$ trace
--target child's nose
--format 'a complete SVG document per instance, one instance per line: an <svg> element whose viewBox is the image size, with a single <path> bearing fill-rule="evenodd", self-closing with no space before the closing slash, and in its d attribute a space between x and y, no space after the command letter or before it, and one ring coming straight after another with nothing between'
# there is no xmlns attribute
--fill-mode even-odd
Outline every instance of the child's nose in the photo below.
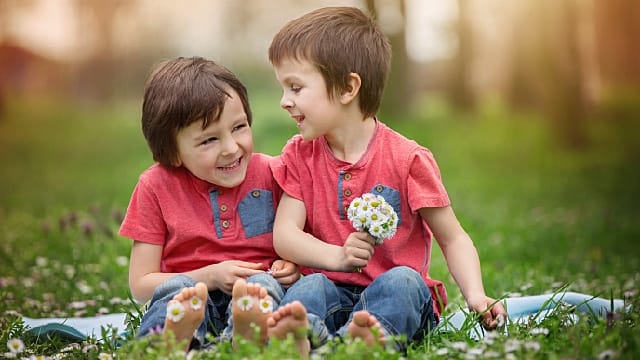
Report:
<svg viewBox="0 0 640 360"><path fill-rule="evenodd" d="M235 153L239 147L235 139L231 136L225 138L223 141L222 153L226 155Z"/></svg>
<svg viewBox="0 0 640 360"><path fill-rule="evenodd" d="M286 93L283 93L283 94L280 101L280 105L283 109L287 109L292 107L293 106L293 102L287 97Z"/></svg>

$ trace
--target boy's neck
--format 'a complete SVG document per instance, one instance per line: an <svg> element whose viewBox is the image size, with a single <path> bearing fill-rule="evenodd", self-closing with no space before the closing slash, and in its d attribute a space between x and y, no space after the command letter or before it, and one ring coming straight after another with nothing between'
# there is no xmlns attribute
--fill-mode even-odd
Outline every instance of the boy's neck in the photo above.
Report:
<svg viewBox="0 0 640 360"><path fill-rule="evenodd" d="M325 135L325 138L330 149L335 157L340 160L353 164L357 162L363 156L367 149L370 141L375 131L376 121L374 117L369 117L362 120L348 122L343 126Z"/></svg>

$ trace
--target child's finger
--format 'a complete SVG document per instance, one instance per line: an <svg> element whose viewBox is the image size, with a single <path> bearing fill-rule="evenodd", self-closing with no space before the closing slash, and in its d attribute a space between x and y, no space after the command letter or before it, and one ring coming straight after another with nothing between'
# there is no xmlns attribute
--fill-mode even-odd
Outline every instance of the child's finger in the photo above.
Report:
<svg viewBox="0 0 640 360"><path fill-rule="evenodd" d="M238 266L241 267L249 269L260 270L264 270L264 265L261 263L242 262L239 262Z"/></svg>

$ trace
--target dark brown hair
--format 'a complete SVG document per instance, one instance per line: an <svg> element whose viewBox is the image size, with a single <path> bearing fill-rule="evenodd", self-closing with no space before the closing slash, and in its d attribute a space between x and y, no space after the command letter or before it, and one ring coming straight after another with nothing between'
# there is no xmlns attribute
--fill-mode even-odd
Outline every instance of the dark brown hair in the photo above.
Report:
<svg viewBox="0 0 640 360"><path fill-rule="evenodd" d="M330 98L347 90L349 73L358 73L362 82L359 94L359 105L364 117L375 115L380 105L389 70L391 58L391 47L387 38L373 19L358 8L348 7L325 7L310 12L287 23L274 37L269 49L269 61L276 66L286 59L305 60L314 64L324 78Z"/></svg>
<svg viewBox="0 0 640 360"><path fill-rule="evenodd" d="M233 72L213 61L198 57L185 58L180 57L162 62L155 66L145 85L142 109L142 130L155 161L166 166L174 166L178 159L178 153L176 137L179 130L197 121L203 121L203 129L207 127L210 123L218 120L226 102L230 96L229 89L234 90L238 95L243 105L249 125L253 122L246 88Z"/></svg>

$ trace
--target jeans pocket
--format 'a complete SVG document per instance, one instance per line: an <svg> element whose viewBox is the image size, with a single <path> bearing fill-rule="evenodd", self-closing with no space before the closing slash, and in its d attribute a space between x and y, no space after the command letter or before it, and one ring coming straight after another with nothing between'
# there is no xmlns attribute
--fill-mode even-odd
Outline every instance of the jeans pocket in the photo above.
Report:
<svg viewBox="0 0 640 360"><path fill-rule="evenodd" d="M273 195L271 191L260 189L255 189L248 193L238 206L238 212L247 238L248 238L272 232L275 213L273 202Z"/></svg>

